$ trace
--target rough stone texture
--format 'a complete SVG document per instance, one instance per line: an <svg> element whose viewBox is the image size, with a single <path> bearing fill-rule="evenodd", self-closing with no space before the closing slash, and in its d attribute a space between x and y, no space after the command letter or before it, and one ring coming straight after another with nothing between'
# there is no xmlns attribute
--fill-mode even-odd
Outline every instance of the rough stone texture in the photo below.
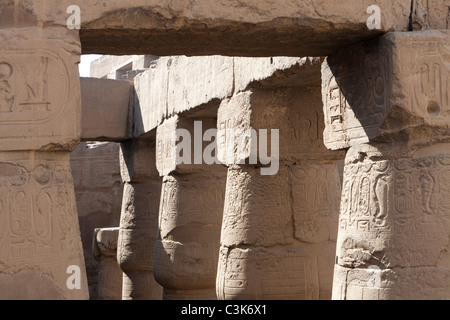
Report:
<svg viewBox="0 0 450 320"><path fill-rule="evenodd" d="M323 66L323 97L326 128L324 135L325 144L332 149L341 149L367 142L396 141L403 141L410 146L448 139L448 122L450 110L448 91L450 84L448 62L449 31L441 31L426 31L407 33L391 33L371 42L344 49L327 59Z"/></svg>
<svg viewBox="0 0 450 320"><path fill-rule="evenodd" d="M83 46L83 53L124 54L145 54L150 53L161 56L182 54L193 55L205 55L220 54L234 56L324 56L343 46L372 38L377 35L389 31L407 31L410 23L411 0L401 0L394 2L386 0L352 0L338 5L329 1L305 1L283 0L275 3L271 0L217 1L213 4L205 0L156 1L140 0L127 1L115 0L104 2L92 2L88 0L81 0L76 3L82 11L82 26L80 34ZM1 8L0 27L7 27L14 23L25 20L27 25L50 24L66 27L66 20L71 15L66 13L67 8L74 3L69 0L37 0L32 2L25 0L3 0ZM374 4L380 6L382 23L380 30L369 30L366 24L371 14L367 13L367 8ZM431 4L429 11L434 12L435 6Z"/></svg>
<svg viewBox="0 0 450 320"><path fill-rule="evenodd" d="M0 158L0 286L13 287L11 291L1 290L0 299L37 299L41 298L52 299L88 299L88 288L78 222L73 181L71 173L68 152L1 152ZM80 267L80 289L69 290L66 283L71 274L66 273L68 267L73 265Z"/></svg>
<svg viewBox="0 0 450 320"><path fill-rule="evenodd" d="M403 0L394 2L386 1L352 0L340 5L325 1L301 1L285 0L275 3L271 1L217 1L212 4L205 0L187 1L141 1L125 4L121 1L109 1L104 4L89 5L81 1L81 7L86 6L81 36L85 53L127 54L133 47L133 53L144 54L149 52L162 56L178 54L199 55L223 54L233 56L274 56L279 55L302 56L323 56L342 46L371 38L381 32L392 31L407 31L412 1ZM370 15L365 11L373 4L379 5L382 10L382 25L380 31L369 30L365 24ZM71 1L63 1L59 7L66 8L65 4Z"/></svg>
<svg viewBox="0 0 450 320"><path fill-rule="evenodd" d="M448 299L450 284L448 259L447 255L449 234L447 195L449 158L448 138L449 100L448 91L450 86L448 50L449 31L424 31L404 34L391 33L372 43L350 48L328 58L328 67L324 65L324 101L325 113L332 112L326 122L328 133L325 140L329 148L346 148L350 146L346 159L340 214L333 293L334 299ZM367 79L360 83L354 79ZM339 84L340 90L336 89L335 83Z"/></svg>
<svg viewBox="0 0 450 320"><path fill-rule="evenodd" d="M157 167L160 175L164 176L162 186L159 216L159 229L158 238L155 246L154 267L155 278L164 288L164 299L216 299L215 286L220 244L220 235L226 180L226 169L220 165L195 164L191 158L191 163L177 164L175 156L176 150L175 144L176 130L181 129L188 130L194 138L194 121L202 121L202 136L205 131L216 126L215 118L191 118L176 116L159 126L157 132Z"/></svg>
<svg viewBox="0 0 450 320"><path fill-rule="evenodd" d="M223 99L218 112L219 159L229 166L221 238L221 250L217 280L217 294L219 299L327 299L331 297L335 242L337 237L335 226L338 220L340 187L339 160L343 158L343 152L334 153L326 150L322 142L323 118L320 94L320 59L308 66L316 72L306 87L302 81L297 86L285 87L276 85L276 79L266 79L253 89L238 93L229 99ZM279 157L274 159L280 162L279 171L274 175L261 176L261 159L257 157L259 165L248 162L253 154L251 144L243 132L235 143L230 142L229 129L260 129L280 129L279 142ZM283 77L279 77L283 83L294 83ZM274 136L269 135L267 139L269 147ZM276 150L268 148L269 155ZM271 86L264 87L265 82Z"/></svg>
<svg viewBox="0 0 450 320"><path fill-rule="evenodd" d="M108 228L118 226L120 221L121 203L121 195L123 192L123 185L120 174L119 154L120 150L120 144L114 143L81 143L77 149L71 153L71 166L77 203L79 221L89 287L90 297L91 301L97 299L98 269L98 263L94 258L92 250L92 235L95 228Z"/></svg>
<svg viewBox="0 0 450 320"><path fill-rule="evenodd" d="M122 296L123 300L160 300L162 296L162 288L155 280L153 274L153 264L154 246L157 236L158 213L161 190L161 183L155 167L155 144L154 139L137 139L127 141L122 143L120 157L122 178L125 183L123 195L117 260L123 272L123 285Z"/></svg>
<svg viewBox="0 0 450 320"><path fill-rule="evenodd" d="M78 34L61 27L46 27L37 24L19 6L17 11L10 6L1 13L0 49L0 176L0 276L6 287L23 285L24 289L1 290L0 299L36 299L44 297L51 299L87 299L89 295L72 178L70 170L69 153L79 144L80 136L81 104L77 65L81 51ZM4 10L6 3L2 2L1 6Z"/></svg>
<svg viewBox="0 0 450 320"><path fill-rule="evenodd" d="M261 82L275 83L290 86L294 83L305 80L312 68L306 71L313 62L319 59L278 57L274 58L238 58L217 56L205 57L194 57L176 56L159 58L149 70L137 76L134 80L136 92L136 99L134 113L134 136L137 137L154 129L164 121L174 115L197 108L214 106L217 108L220 101ZM298 70L306 76L302 79L297 79L291 74L299 74Z"/></svg>
<svg viewBox="0 0 450 320"><path fill-rule="evenodd" d="M44 30L37 28L0 29L0 41L2 45L0 49L0 115L0 150L5 151L34 150L48 151L61 150L72 151L77 145L80 138L81 105L80 96L80 87L78 77L78 63L81 50L77 34L70 33L66 28L48 28Z"/></svg>
<svg viewBox="0 0 450 320"><path fill-rule="evenodd" d="M133 125L132 121L133 109L132 101L134 100L132 86L132 82L105 79L85 78L81 78L82 114L81 139L85 141L121 141L131 138Z"/></svg>
<svg viewBox="0 0 450 320"><path fill-rule="evenodd" d="M154 60L158 59L158 57L151 55L113 56L111 55L104 55L99 58L93 61L90 66L90 76L94 78L108 79L121 80L129 74L141 70L148 69Z"/></svg>
<svg viewBox="0 0 450 320"><path fill-rule="evenodd" d="M412 11L411 26L412 30L427 30L432 29L436 30L443 29L449 29L450 23L450 0L435 1L423 0L413 0L412 3Z"/></svg>
<svg viewBox="0 0 450 320"><path fill-rule="evenodd" d="M121 300L122 296L122 272L117 263L117 248L119 232L119 228L98 228L94 230L93 249L93 254L98 263L98 282L96 300Z"/></svg>

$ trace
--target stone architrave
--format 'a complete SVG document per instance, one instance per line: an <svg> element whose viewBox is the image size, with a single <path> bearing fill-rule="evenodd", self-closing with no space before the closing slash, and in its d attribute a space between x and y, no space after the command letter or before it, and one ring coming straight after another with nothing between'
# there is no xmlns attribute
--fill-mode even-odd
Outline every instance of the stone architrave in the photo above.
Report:
<svg viewBox="0 0 450 320"><path fill-rule="evenodd" d="M323 97L326 128L324 141L330 149L349 148L345 164L333 289L333 299L445 299L450 297L448 242L450 231L448 197L448 189L450 166L449 130L450 102L449 98L450 78L450 60L449 56L450 34L447 30L404 33L391 33L371 42L344 49L329 57L323 65Z"/></svg>
<svg viewBox="0 0 450 320"><path fill-rule="evenodd" d="M164 288L164 299L182 300L187 299L202 300L200 299L216 300L215 284L220 245L220 229L222 218L226 180L226 170L222 165L214 164L194 164L193 158L187 163L178 163L175 138L179 129L186 130L194 140L203 137L205 130L216 128L216 122L214 118L190 118L177 115L169 119L157 128L157 167L160 174L163 178L160 204L158 237L155 248L154 267L155 278ZM195 134L194 121L201 121L202 131ZM202 141L199 145L203 147L202 152L209 143ZM194 143L193 139L187 147L183 152L191 148Z"/></svg>
<svg viewBox="0 0 450 320"><path fill-rule="evenodd" d="M316 61L306 69L313 74L307 86L300 82L289 87L277 86L276 81L268 88L263 85L237 94L223 101L218 111L218 129L219 159L229 166L221 238L221 247L217 280L217 294L219 299L329 299L331 295L340 192L339 160L344 157L342 152L329 152L322 144L323 118L320 91L320 61ZM272 155L272 160L280 162L278 170L270 175L263 175L261 170L275 164L262 164L261 159L261 140L265 134L260 129L267 130L267 156ZM249 128L256 130L251 143L246 132ZM277 138L272 131L279 129L279 141L272 141Z"/></svg>

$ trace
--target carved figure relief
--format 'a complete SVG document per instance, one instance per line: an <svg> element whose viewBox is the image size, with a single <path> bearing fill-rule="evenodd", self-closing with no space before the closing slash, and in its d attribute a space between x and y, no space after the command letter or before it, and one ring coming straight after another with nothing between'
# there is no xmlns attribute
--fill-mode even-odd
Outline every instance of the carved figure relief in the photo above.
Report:
<svg viewBox="0 0 450 320"><path fill-rule="evenodd" d="M396 226L400 227L408 224L421 223L427 216L447 212L450 207L450 200L448 200L450 173L448 169L450 157L440 156L436 157L404 160L372 162L372 170L362 173L360 163L347 165L345 169L345 179L343 185L343 194L341 203L340 228L346 230L359 230L362 224L367 231L379 228L388 229Z"/></svg>
<svg viewBox="0 0 450 320"><path fill-rule="evenodd" d="M67 103L68 96L69 76L67 69L62 59L51 51L37 49L32 51L22 50L9 51L7 50L0 52L0 115L0 125L14 125L22 123L28 123L36 125L55 117L62 112ZM48 90L51 86L52 90Z"/></svg>
<svg viewBox="0 0 450 320"><path fill-rule="evenodd" d="M31 170L18 163L0 163L0 259L6 259L13 257L29 257L51 253L72 251L77 248L73 238L73 229L76 224L75 200L74 194L66 184L71 182L69 169L50 162L38 164Z"/></svg>
<svg viewBox="0 0 450 320"><path fill-rule="evenodd" d="M12 89L8 80L11 76L13 71L11 66L7 63L0 63L0 113L12 112L12 109L14 101L14 96L12 92Z"/></svg>

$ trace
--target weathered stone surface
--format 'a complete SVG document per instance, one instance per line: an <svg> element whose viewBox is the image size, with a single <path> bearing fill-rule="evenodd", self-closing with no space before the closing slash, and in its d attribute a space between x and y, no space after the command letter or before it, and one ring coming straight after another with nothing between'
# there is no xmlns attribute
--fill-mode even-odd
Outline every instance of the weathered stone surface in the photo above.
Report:
<svg viewBox="0 0 450 320"><path fill-rule="evenodd" d="M93 300L97 299L98 270L98 263L94 258L92 250L92 235L95 229L99 227L104 228L119 226L123 188L123 184L121 180L119 158L120 144L108 142L110 143L82 143L71 154L71 166L74 182L81 236L82 241L89 287L90 299Z"/></svg>
<svg viewBox="0 0 450 320"><path fill-rule="evenodd" d="M334 153L326 150L322 142L323 119L320 89L319 59L295 75L273 76L263 79L246 91L236 93L232 98L223 100L218 111L218 128L219 160L229 165L221 237L221 249L217 282L217 295L219 299L326 299L331 297L333 260L336 237L335 226L338 220L340 187L339 162L344 156L342 152ZM260 130L279 130L278 140L273 132L267 138L267 152L278 165L272 175L263 175L260 140L263 136ZM302 79L295 85L295 80L301 79L302 71L312 75L307 84ZM250 141L246 132L253 128L256 132Z"/></svg>
<svg viewBox="0 0 450 320"><path fill-rule="evenodd" d="M217 169L221 166L217 164L206 165L203 161L204 150L211 142L203 140L204 134L207 130L216 128L216 122L215 118L187 118L177 115L164 121L157 129L156 166L160 176L165 176L174 173L182 174L187 173L201 172L206 170L213 171ZM201 150L199 156L200 163L195 163L195 158L196 154L195 147L196 143L201 146ZM183 138L186 138L178 130L184 130L184 132L189 133L190 141L184 141L185 144L181 144ZM195 133L195 120L200 124L197 130L200 132ZM190 157L186 157L184 153L190 152ZM181 148L185 146L186 144L188 148Z"/></svg>
<svg viewBox="0 0 450 320"><path fill-rule="evenodd" d="M85 141L121 141L131 138L132 134L132 114L133 110L132 99L132 82L105 79L85 78L81 78L82 110L82 114L81 139Z"/></svg>
<svg viewBox="0 0 450 320"><path fill-rule="evenodd" d="M131 54L145 54L149 52L161 56L181 54L200 55L220 54L234 56L324 56L343 46L372 38L381 33L388 31L407 31L410 21L411 1L404 0L393 2L385 0L352 0L340 5L327 1L301 1L285 0L274 3L273 1L216 1L212 3L204 0L186 1L157 1L137 0L125 3L118 0L95 4L85 0L77 2L82 11L82 21L81 36L84 53ZM35 12L39 21L50 21L59 25L65 25L68 14L65 14L66 8L73 3L68 0L54 2L54 7L46 6L47 10L39 11L42 1L36 1L31 5L24 1L25 7ZM369 30L366 24L372 13L367 13L368 7L375 4L381 8L381 30Z"/></svg>
<svg viewBox="0 0 450 320"><path fill-rule="evenodd" d="M156 159L155 138L150 138L148 139L133 139L122 142L120 149L120 167L122 180L125 182L147 182L150 180L159 180L159 175L155 163Z"/></svg>
<svg viewBox="0 0 450 320"><path fill-rule="evenodd" d="M153 274L153 267L154 245L157 238L158 227L158 218L161 190L161 183L155 165L155 144L154 139L138 139L122 142L120 155L122 178L125 182L123 195L117 260L123 272L123 281L122 300L160 300L162 296L162 288L155 280Z"/></svg>
<svg viewBox="0 0 450 320"><path fill-rule="evenodd" d="M161 184L158 180L139 183L126 183L125 186L123 200L123 208L121 218L119 240L119 250L117 259L123 272L123 287L122 298L125 300L160 300L162 297L162 287L155 280L153 274L153 249L157 236L157 231L159 200L161 191Z"/></svg>
<svg viewBox="0 0 450 320"><path fill-rule="evenodd" d="M98 273L97 300L121 300L122 286L122 273L117 262L117 250L118 244L119 228L98 228L94 230L93 250L93 254L98 263Z"/></svg>
<svg viewBox="0 0 450 320"><path fill-rule="evenodd" d="M449 29L450 23L450 0L435 1L419 0L413 0L412 3L412 15L411 24L412 30L445 29Z"/></svg>
<svg viewBox="0 0 450 320"><path fill-rule="evenodd" d="M448 46L450 42L450 31L421 31L409 33L390 33L370 43L344 49L335 55L328 57L323 66L323 97L326 128L324 135L325 144L332 149L347 148L361 143L397 140L419 145L449 138L448 128L450 108L448 91L450 84Z"/></svg>
<svg viewBox="0 0 450 320"><path fill-rule="evenodd" d="M282 164L293 164L299 159L303 160L323 158L332 159L343 158L343 153L330 152L325 149L321 138L324 127L322 119L322 113L317 111L321 101L316 86L319 80L316 72L315 80L310 78L311 87L303 89L296 87L267 90L254 89L236 94L232 98L223 100L220 106L218 114L218 130L219 160L228 165L238 164L242 160L249 162L251 157L257 157L259 164L260 160L259 149L254 148L260 143L261 135L261 130L267 130L267 155L272 155L272 142L274 138L272 130L279 130L279 139L277 145L279 156L273 158ZM251 128L257 132L254 140L248 139L248 132ZM238 152L241 156L236 156Z"/></svg>
<svg viewBox="0 0 450 320"><path fill-rule="evenodd" d="M347 151L341 204L333 292L333 299L447 299L450 285L447 252L449 234L447 197L449 150L447 143L449 138L448 125L450 108L448 91L450 87L448 51L449 31L423 31L419 32L388 34L369 44L349 48L328 58L328 64L323 70L326 121L325 142L329 148L351 148Z"/></svg>
<svg viewBox="0 0 450 320"><path fill-rule="evenodd" d="M157 160L156 164L158 171L163 178L159 213L158 236L155 247L154 268L155 278L164 288L164 299L216 299L215 285L220 244L220 231L223 209L226 180L226 167L214 163L210 164L203 162L203 152L209 143L202 140L205 132L216 127L216 118L193 117L181 116L175 116L165 121L157 130ZM179 129L190 135L182 135L186 148L181 152L176 144L176 140ZM195 160L195 147L200 147L200 157ZM190 157L185 156L190 152Z"/></svg>
<svg viewBox="0 0 450 320"><path fill-rule="evenodd" d="M448 154L450 150L448 144L439 144L434 146L418 149L412 157L396 159L396 151L390 151L388 146L371 146L363 145L351 148L346 160L339 227L333 296L334 299L447 299L450 285L449 274L449 264L447 254L449 242L448 204L449 160ZM361 151L368 156L364 159L359 157ZM394 150L395 144L390 146Z"/></svg>
<svg viewBox="0 0 450 320"><path fill-rule="evenodd" d="M81 112L80 89L77 66L81 49L77 35L71 33L65 28L48 28L44 30L36 28L0 29L0 40L2 44L0 51L0 151L37 150L45 151L56 150L64 150L71 151L76 147L80 139L80 128Z"/></svg>
<svg viewBox="0 0 450 320"><path fill-rule="evenodd" d="M154 269L155 278L164 288L164 299L216 299L215 288L220 242L220 228L221 224L225 190L225 175L220 176L220 171L214 176L202 176L198 173L194 174L177 175L173 174L164 178L162 189L159 219L159 235L155 246Z"/></svg>
<svg viewBox="0 0 450 320"><path fill-rule="evenodd" d="M183 54L191 55L268 56L327 56L342 47L369 39L389 31L406 31L413 27L428 28L448 28L449 6L448 0L427 2L423 0L402 0L394 2L386 0L352 0L340 5L327 1L304 1L284 0L275 4L269 0L255 2L251 0L241 1L217 1L213 4L204 0L186 1L159 1L135 0L131 2L116 0L103 3L84 0L76 2L81 12L81 37L84 53L122 54L153 54L162 56ZM54 0L21 1L5 0L0 5L0 28L46 25L66 26L67 20L72 13L67 13L67 8L74 4L69 0L58 1ZM367 25L367 21L372 15L368 9L372 4L380 7L381 23L380 29L370 30Z"/></svg>
<svg viewBox="0 0 450 320"><path fill-rule="evenodd" d="M294 246L280 250L260 247L252 247L244 248L236 247L229 249L222 248L221 253L219 270L218 287L223 288L218 294L219 299L224 300L234 299L241 300L255 299L284 300L325 300L330 299L333 274L332 265L330 269L329 258L335 254L335 248L334 244L329 243L324 245L314 245L302 247Z"/></svg>
<svg viewBox="0 0 450 320"><path fill-rule="evenodd" d="M217 56L203 57L192 57L177 56L159 58L150 70L139 75L134 79L136 91L136 97L134 113L134 136L137 137L154 129L165 120L176 114L192 110L201 106L207 108L216 107L222 99L229 98L235 93L242 91L252 86L258 86L262 84L266 86L275 85L286 87L296 85L307 80L309 76L317 78L318 58L290 58L286 57L264 58L238 58ZM304 74L302 78L295 77L296 74Z"/></svg>
<svg viewBox="0 0 450 320"><path fill-rule="evenodd" d="M88 289L76 207L72 176L70 171L69 152L1 152L0 157L0 280L6 281L5 285L23 286L27 288L0 292L1 299L36 299L44 296L48 299L88 299ZM79 267L78 279L80 285L79 289L69 289L67 282L71 274L66 272L70 266Z"/></svg>

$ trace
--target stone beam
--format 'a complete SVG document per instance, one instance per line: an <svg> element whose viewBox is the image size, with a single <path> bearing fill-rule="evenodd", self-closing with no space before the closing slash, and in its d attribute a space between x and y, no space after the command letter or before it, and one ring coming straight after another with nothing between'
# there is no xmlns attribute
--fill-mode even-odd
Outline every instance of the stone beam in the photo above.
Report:
<svg viewBox="0 0 450 320"><path fill-rule="evenodd" d="M233 94L249 88L261 86L274 87L282 85L286 87L301 84L305 84L313 68L308 67L320 58L289 58L285 57L267 58L236 58L219 56L197 57L174 56L157 59L155 67L136 76L134 80L136 93L134 107L134 130L133 135L137 137L154 129L164 121L174 115L183 112L191 111L200 107L207 109L212 106L217 108L221 100L233 96ZM299 78L298 74L304 74L304 78Z"/></svg>
<svg viewBox="0 0 450 320"><path fill-rule="evenodd" d="M283 0L275 2L271 0L220 0L212 2L205 0L162 0L105 1L73 0L38 0L34 1L20 0L4 0L0 6L0 28L19 22L24 25L44 25L64 26L71 13L67 13L67 8L71 5L78 5L81 11L81 26L80 35L84 54L94 53L111 54L153 54L161 56L172 55L212 55L216 54L234 56L326 56L344 46L373 38L382 33L393 31L408 31L411 27L424 28L448 28L448 2L434 1L426 6L422 0L353 0L338 4L332 1L311 1ZM381 10L381 24L379 29L368 29L367 21L373 13L366 13L370 5L377 5Z"/></svg>
<svg viewBox="0 0 450 320"><path fill-rule="evenodd" d="M133 96L133 83L128 81L88 78L81 78L82 111L81 128L81 139L85 141L122 141L131 138L132 130L132 104L130 103Z"/></svg>

